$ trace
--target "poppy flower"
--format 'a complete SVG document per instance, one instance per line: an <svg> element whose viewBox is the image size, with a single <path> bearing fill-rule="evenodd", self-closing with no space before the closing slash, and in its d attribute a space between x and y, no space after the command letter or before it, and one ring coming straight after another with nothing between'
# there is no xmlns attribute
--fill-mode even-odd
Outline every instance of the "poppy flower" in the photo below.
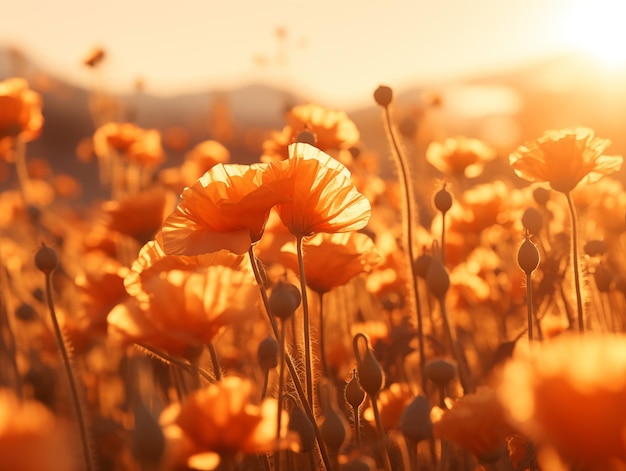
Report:
<svg viewBox="0 0 626 471"><path fill-rule="evenodd" d="M479 459L485 461L497 459L505 444L505 439L512 431L506 420L503 408L499 402L495 390L485 387L481 387L474 393L468 394L455 401L451 408L444 410L435 406L431 411L431 419L433 423L433 432L435 437L455 442L472 452Z"/></svg>
<svg viewBox="0 0 626 471"><path fill-rule="evenodd" d="M197 255L225 249L238 254L244 253L261 238L271 209L276 203L289 201L292 195L277 192L269 186L261 183L266 166L262 164L245 165L231 164L218 164L212 168L193 185L183 191L180 202L174 213L165 220L162 229L164 250L169 254L184 255Z"/></svg>
<svg viewBox="0 0 626 471"><path fill-rule="evenodd" d="M0 389L0 453L3 469L18 471L38 471L44 469L53 469L61 471L68 471L75 470L75 456L69 451L74 449L67 427L50 412L42 403L32 400L21 400L12 391L5 389Z"/></svg>
<svg viewBox="0 0 626 471"><path fill-rule="evenodd" d="M173 404L163 411L159 421L165 428L165 436L171 435L172 429L179 431L189 441L187 464L195 469L211 469L221 458L230 460L240 458L244 455L269 452L280 449L298 450L298 440L295 432L288 431L288 412L282 411L283 416L280 441L276 441L277 421L278 413L276 399L267 397L259 406L252 401L253 390L251 381L232 376L190 393L181 404Z"/></svg>
<svg viewBox="0 0 626 471"><path fill-rule="evenodd" d="M137 342L144 343L177 355L185 356L213 339L224 327L246 321L255 319L257 315L255 307L258 297L258 288L255 284L254 279L249 273L235 270L221 265L215 265L198 272L175 270L163 272L142 282L142 289L147 295L147 302L133 300L116 306L108 315L108 332L129 343Z"/></svg>
<svg viewBox="0 0 626 471"><path fill-rule="evenodd" d="M495 158L495 151L479 139L473 139L463 136L457 136L449 138L442 142L434 142L430 144L426 151L426 160L445 175L453 176L477 177L482 170L484 163Z"/></svg>
<svg viewBox="0 0 626 471"><path fill-rule="evenodd" d="M623 160L623 156L610 156L602 154L611 144L611 140L596 137L591 129L583 127L546 131L542 137L525 143L510 155L510 163L517 175L526 180L549 183L552 189L564 193L568 193L572 190L583 180L589 183L595 182L602 177L620 170Z"/></svg>
<svg viewBox="0 0 626 471"><path fill-rule="evenodd" d="M599 465L612 458L626 463L626 409L623 404L626 393L626 338L622 335L604 335L587 332L584 336L565 333L541 344L532 345L532 349L525 353L520 352L504 366L498 392L499 398L512 421L535 442L552 446L566 459L589 465Z"/></svg>
<svg viewBox="0 0 626 471"><path fill-rule="evenodd" d="M160 133L155 129L145 129L133 123L120 123L110 122L99 127L93 135L94 152L100 159L107 159L114 155L118 156L129 162L135 163L145 167L157 167L166 159L162 146Z"/></svg>
<svg viewBox="0 0 626 471"><path fill-rule="evenodd" d="M387 388L381 390L377 398L379 410L384 431L385 430L391 430L398 427L402 413L409 402L413 399L413 395L408 385L397 383L393 383ZM365 419L375 428L375 416L371 406L364 410L363 415Z"/></svg>
<svg viewBox="0 0 626 471"><path fill-rule="evenodd" d="M380 257L371 238L364 234L356 232L329 234L321 233L305 240L303 248L305 273L307 285L317 293L326 293L336 287L344 285L352 279L362 273L368 272L380 261ZM290 242L282 248L283 260L284 264L298 273L298 265L296 247L294 242Z"/></svg>
<svg viewBox="0 0 626 471"><path fill-rule="evenodd" d="M36 139L40 134L44 121L41 110L42 106L41 96L36 92L30 89L27 82L20 78L11 78L0 82L0 156L5 156L14 144L15 140L19 137L24 143Z"/></svg>
<svg viewBox="0 0 626 471"><path fill-rule="evenodd" d="M308 236L322 232L330 233L355 231L364 228L369 220L371 212L370 203L356 188L350 177L350 173L345 166L317 148L305 143L296 143L289 146L290 159L284 161L271 163L263 174L263 181L278 193L284 195L284 202L278 203L275 207L282 221L292 234L298 236Z"/></svg>

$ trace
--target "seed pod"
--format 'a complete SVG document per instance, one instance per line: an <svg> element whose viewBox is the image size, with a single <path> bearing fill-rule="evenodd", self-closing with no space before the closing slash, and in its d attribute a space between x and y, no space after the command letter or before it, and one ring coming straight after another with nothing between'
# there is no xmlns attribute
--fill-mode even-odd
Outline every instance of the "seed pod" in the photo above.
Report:
<svg viewBox="0 0 626 471"><path fill-rule="evenodd" d="M300 407L294 406L289 413L289 418L288 429L295 432L299 435L301 448L300 451L304 453L314 450L316 446L316 439L314 427L309 418Z"/></svg>
<svg viewBox="0 0 626 471"><path fill-rule="evenodd" d="M430 265L432 258L430 254L424 252L415 259L414 264L414 269L416 274L423 279L425 279L427 275L428 269Z"/></svg>
<svg viewBox="0 0 626 471"><path fill-rule="evenodd" d="M285 320L294 314L301 302L301 295L299 289L294 285L289 283L279 282L272 290L272 292L269 298L269 305L271 314L283 320Z"/></svg>
<svg viewBox="0 0 626 471"><path fill-rule="evenodd" d="M278 365L279 345L276 339L272 336L268 336L259 343L257 350L257 359L260 367L264 371L274 368Z"/></svg>
<svg viewBox="0 0 626 471"><path fill-rule="evenodd" d="M347 383L344 394L347 402L351 405L354 410L358 409L363 402L365 398L365 393L361 387L358 379L357 374L355 369L353 369L352 376L351 380Z"/></svg>
<svg viewBox="0 0 626 471"><path fill-rule="evenodd" d="M457 376L457 367L455 363L449 360L438 358L440 359L432 359L425 364L424 373L427 378L439 387L444 387Z"/></svg>
<svg viewBox="0 0 626 471"><path fill-rule="evenodd" d="M359 383L364 391L371 396L375 396L382 388L384 384L384 370L374 355L370 347L369 338L364 334L360 333L355 335L353 342L354 351L358 362L357 366ZM362 357L359 350L358 342L360 338L364 339L366 344L366 348Z"/></svg>
<svg viewBox="0 0 626 471"><path fill-rule="evenodd" d="M538 235L540 231L543 226L543 217L540 211L533 207L528 207L525 211L522 217L522 222L523 226L527 229L530 234L534 235Z"/></svg>
<svg viewBox="0 0 626 471"><path fill-rule="evenodd" d="M45 274L49 274L57 267L58 263L58 258L55 250L49 247L42 243L42 247L38 250L35 256L35 264L38 269Z"/></svg>
<svg viewBox="0 0 626 471"><path fill-rule="evenodd" d="M451 208L453 200L452 199L452 195L449 193L444 185L434 196L434 202L435 206L438 210L444 214Z"/></svg>
<svg viewBox="0 0 626 471"><path fill-rule="evenodd" d="M521 245L518 252L518 263L521 269L529 276L539 265L540 259L540 255L538 250L534 243L528 238L525 238L524 242Z"/></svg>
<svg viewBox="0 0 626 471"><path fill-rule="evenodd" d="M393 90L389 87L384 85L380 85L374 92L374 96L375 102L379 105L383 107L387 107L392 101L393 97Z"/></svg>
<svg viewBox="0 0 626 471"><path fill-rule="evenodd" d="M399 421L398 428L405 437L417 443L432 437L432 423L430 417L430 412L431 408L428 400L426 397L419 395L412 400L405 408L402 413Z"/></svg>
<svg viewBox="0 0 626 471"><path fill-rule="evenodd" d="M298 133L296 138L296 142L309 144L313 146L315 146L317 141L316 136L315 134L308 130L305 130Z"/></svg>
<svg viewBox="0 0 626 471"><path fill-rule="evenodd" d="M438 258L434 257L431 261L427 272L426 281L429 291L438 299L443 298L449 288L450 284L449 276L445 268L442 263Z"/></svg>

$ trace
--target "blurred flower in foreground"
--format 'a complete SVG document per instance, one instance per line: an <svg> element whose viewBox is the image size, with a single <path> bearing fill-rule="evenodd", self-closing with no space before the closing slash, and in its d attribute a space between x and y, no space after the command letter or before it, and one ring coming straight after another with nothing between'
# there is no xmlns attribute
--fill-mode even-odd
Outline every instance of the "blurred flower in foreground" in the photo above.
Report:
<svg viewBox="0 0 626 471"><path fill-rule="evenodd" d="M369 272L381 259L370 237L364 234L356 232L328 234L321 233L305 240L303 248L305 273L307 285L317 293L326 293L336 287L344 285L359 274ZM290 242L282 248L283 255L282 260L289 268L298 274L298 266L296 246L294 242Z"/></svg>
<svg viewBox="0 0 626 471"><path fill-rule="evenodd" d="M449 138L442 142L434 142L429 145L426 152L426 160L446 176L469 177L476 177L481 173L484 163L495 158L495 151L478 139L473 139L462 136L458 136Z"/></svg>
<svg viewBox="0 0 626 471"><path fill-rule="evenodd" d="M308 236L322 232L328 233L347 232L361 229L367 225L371 212L370 203L356 188L350 177L350 173L344 165L310 144L297 143L289 146L290 159L270 164L263 176L264 182L284 197L284 201L276 205L276 209L282 221L292 234L299 236Z"/></svg>
<svg viewBox="0 0 626 471"><path fill-rule="evenodd" d="M626 408L623 403L626 396L626 337L587 333L583 336L564 334L546 343L534 345L528 353L519 355L504 366L498 395L506 410L516 425L539 444L551 445L566 459L590 465L599 466L612 458L622 461L626 466Z"/></svg>
<svg viewBox="0 0 626 471"><path fill-rule="evenodd" d="M13 146L18 136L24 143L36 139L39 135L44 121L41 110L42 104L41 96L29 88L26 80L19 78L11 78L0 82L0 157L8 158L7 153Z"/></svg>
<svg viewBox="0 0 626 471"><path fill-rule="evenodd" d="M120 123L110 122L98 128L93 135L94 151L99 158L104 159L110 158L113 155L121 157L129 162L135 163L147 167L156 167L164 161L165 157L161 143L161 137L159 132L155 129L145 129L140 127L133 123Z"/></svg>
<svg viewBox="0 0 626 471"><path fill-rule="evenodd" d="M295 450L299 448L297 434L287 431L288 413L283 411L283 415L280 442L276 441L277 419L277 405L275 399L269 398L263 401L261 405L251 403L252 385L251 381L235 377L227 377L218 383L193 392L180 404L173 404L161 414L160 422L165 428L166 437L183 437L187 442L187 465L195 469L214 469L221 459L232 462L243 455L269 452L279 449L290 449Z"/></svg>
<svg viewBox="0 0 626 471"><path fill-rule="evenodd" d="M74 470L74 454L80 455L80 446L72 444L65 428L45 406L38 402L29 400L23 401L17 398L13 392L5 389L0 389L0 457L3 469L14 471L40 471L46 469L52 469L60 471L69 471Z"/></svg>
<svg viewBox="0 0 626 471"><path fill-rule="evenodd" d="M144 343L167 351L172 354L184 356L191 355L205 344L213 339L224 327L257 318L255 305L258 299L258 290L251 275L246 272L237 271L217 264L196 272L173 270L160 273L144 281L141 287L149 301L131 302L117 305L108 315L109 333L128 342Z"/></svg>
<svg viewBox="0 0 626 471"><path fill-rule="evenodd" d="M564 193L568 193L584 180L589 183L595 182L603 176L619 171L624 157L603 155L603 152L612 144L610 140L596 137L591 129L582 127L578 128L546 131L542 137L525 143L510 155L510 163L518 176L527 180L541 182L548 182L554 190Z"/></svg>
<svg viewBox="0 0 626 471"><path fill-rule="evenodd" d="M497 460L504 448L506 435L512 432L505 419L505 414L499 402L495 391L486 387L481 387L474 393L468 394L455 401L450 409L444 410L438 407L434 407L431 412L431 419L433 423L433 430L435 437L452 441L468 449L480 460L487 462Z"/></svg>

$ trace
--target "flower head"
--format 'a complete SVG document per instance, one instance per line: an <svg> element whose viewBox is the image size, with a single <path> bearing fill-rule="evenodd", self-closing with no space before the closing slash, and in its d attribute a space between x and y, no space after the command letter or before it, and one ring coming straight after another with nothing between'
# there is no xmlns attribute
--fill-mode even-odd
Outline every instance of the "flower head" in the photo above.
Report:
<svg viewBox="0 0 626 471"><path fill-rule="evenodd" d="M29 89L28 84L23 78L12 78L0 82L0 155L2 155L13 146L14 141L19 137L25 142L33 140L39 136L43 123L41 96L33 90Z"/></svg>
<svg viewBox="0 0 626 471"><path fill-rule="evenodd" d="M564 193L568 193L584 180L589 183L594 182L604 176L620 170L624 157L603 155L603 153L610 145L610 140L596 137L591 129L582 127L578 128L546 131L542 137L526 143L520 147L510 155L510 163L517 174L521 177L531 181L548 182L554 190Z"/></svg>
<svg viewBox="0 0 626 471"><path fill-rule="evenodd" d="M442 142L434 142L430 144L426 152L426 159L435 167L446 175L455 176L459 176L474 177L479 175L485 162L491 160L495 157L495 152L483 142L477 139L473 139L462 136L458 136L449 138Z"/></svg>
<svg viewBox="0 0 626 471"><path fill-rule="evenodd" d="M99 158L105 159L110 157L112 153L116 154L130 162L136 163L146 167L155 167L161 164L165 160L165 155L161 143L161 137L159 132L154 129L145 129L140 127L133 123L120 123L110 122L98 128L95 132L93 138L94 151Z"/></svg>

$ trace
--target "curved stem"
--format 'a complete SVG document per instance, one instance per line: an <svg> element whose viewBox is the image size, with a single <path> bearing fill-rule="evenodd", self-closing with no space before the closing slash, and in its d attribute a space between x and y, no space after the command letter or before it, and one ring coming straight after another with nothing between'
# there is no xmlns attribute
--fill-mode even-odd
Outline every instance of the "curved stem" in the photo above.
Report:
<svg viewBox="0 0 626 471"><path fill-rule="evenodd" d="M314 408L313 395L313 385L312 372L313 368L311 350L311 337L310 318L309 313L306 280L303 257L303 236L297 236L297 255L302 298L304 333L305 372L307 399L312 408Z"/></svg>
<svg viewBox="0 0 626 471"><path fill-rule="evenodd" d="M405 220L403 225L405 230L405 235L404 240L409 260L408 262L411 282L410 287L413 295L417 324L418 344L420 356L421 386L424 393L426 393L427 381L425 374L425 353L423 327L423 320L418 285L418 277L414 266L415 256L413 246L413 218L414 212L413 203L414 199L409 177L409 171L406 163L406 159L401 152L391 119L389 106L384 107L385 122L389 137L394 151L396 163L400 174L401 184L405 198L403 202L404 206L403 215Z"/></svg>
<svg viewBox="0 0 626 471"><path fill-rule="evenodd" d="M579 331L581 334L585 331L581 288L580 285L580 278L578 256L577 218L575 209L570 192L564 194L567 199L570 215L571 222L572 260L575 286Z"/></svg>
<svg viewBox="0 0 626 471"><path fill-rule="evenodd" d="M289 370L292 381L296 390L302 406L309 419L313 425L317 443L319 448L324 467L328 471L332 470L330 460L319 428L311 407L307 401L305 392L302 387L297 375L293 360L288 352L285 352L285 362ZM262 299L274 336L278 339L278 327L275 319L270 313L268 296L263 284L260 270L257 259L254 253L254 246L251 246L248 251L249 256L254 275L260 291Z"/></svg>
<svg viewBox="0 0 626 471"><path fill-rule="evenodd" d="M69 382L79 427L86 469L89 471L94 471L95 467L92 456L87 428L80 400L78 386L71 364L70 356L66 347L60 326L57 318L52 296L51 273L47 272L45 275L45 282L47 298L47 302L55 333L62 356L64 365Z"/></svg>

